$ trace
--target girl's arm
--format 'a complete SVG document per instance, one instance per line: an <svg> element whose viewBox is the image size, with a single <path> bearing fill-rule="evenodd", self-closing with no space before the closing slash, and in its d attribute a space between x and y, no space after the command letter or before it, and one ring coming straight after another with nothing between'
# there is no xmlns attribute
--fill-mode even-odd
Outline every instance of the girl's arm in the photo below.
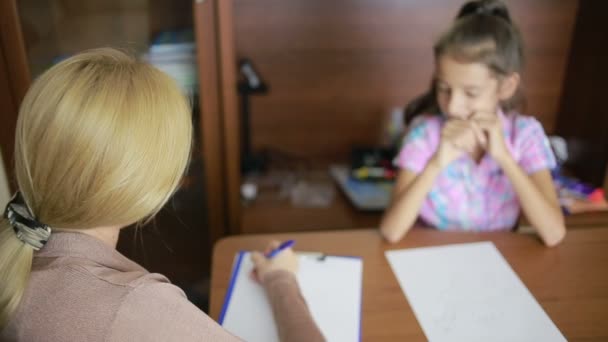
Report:
<svg viewBox="0 0 608 342"><path fill-rule="evenodd" d="M513 185L524 213L530 222L537 231L544 243L548 246L553 246L559 243L565 237L566 231L564 219L559 206L557 196L550 173L547 169L542 169L528 175L514 159L506 146L502 130L502 121L495 117L482 116L475 118L475 130L481 130L487 135L486 150L499 164Z"/></svg>
<svg viewBox="0 0 608 342"><path fill-rule="evenodd" d="M523 211L530 223L535 227L544 243L548 246L553 246L558 244L565 237L566 231L564 220L559 204L553 182L550 173L547 169L538 171L530 175L526 174L513 158L509 155L498 162L503 170L512 183L517 194Z"/></svg>
<svg viewBox="0 0 608 342"><path fill-rule="evenodd" d="M476 144L476 137L471 123L463 120L448 120L442 129L441 138L438 149L422 171L418 174L407 169L400 172L396 184L391 205L385 214L380 225L380 230L385 239L392 243L398 242L410 230L418 216L424 200L428 194L440 172L449 164L467 151L472 151Z"/></svg>
<svg viewBox="0 0 608 342"><path fill-rule="evenodd" d="M409 170L404 170L399 173L393 196L392 203L382 219L380 226L380 230L385 239L392 243L398 242L410 230L418 216L422 204L440 172L441 168L436 162L430 161L419 175Z"/></svg>

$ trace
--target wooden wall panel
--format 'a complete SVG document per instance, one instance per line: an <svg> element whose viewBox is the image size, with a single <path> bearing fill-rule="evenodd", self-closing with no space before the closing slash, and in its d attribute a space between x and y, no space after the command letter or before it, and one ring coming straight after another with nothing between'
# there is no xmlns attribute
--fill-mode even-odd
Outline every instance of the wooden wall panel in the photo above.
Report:
<svg viewBox="0 0 608 342"><path fill-rule="evenodd" d="M604 185L608 188L608 111L605 98L608 91L607 81L608 77L608 27L606 21L608 10L608 1L581 0L568 69L564 85L564 94L561 104L560 113L557 124L557 131L573 143L578 144L579 151L573 149L574 162L570 166L578 177L597 186Z"/></svg>
<svg viewBox="0 0 608 342"><path fill-rule="evenodd" d="M15 0L0 1L0 146L2 146L2 156L5 164L9 185L14 191L16 187L13 168L14 164L14 149L15 131L19 107L22 100L30 84L30 76L22 34L19 15Z"/></svg>
<svg viewBox="0 0 608 342"><path fill-rule="evenodd" d="M212 246L214 242L225 235L226 229L226 187L224 182L225 164L223 144L222 125L220 113L219 63L216 51L217 41L216 22L215 18L216 10L216 5L214 1L196 1L193 6L195 31L197 48L197 56L199 83L200 115L200 157L203 161L204 167L204 183L206 191L206 199L209 235L209 246Z"/></svg>
<svg viewBox="0 0 608 342"><path fill-rule="evenodd" d="M0 44L0 105L2 109L0 112L0 160L2 169L0 177L7 177L4 179L0 179L0 188L3 186L5 181L10 182L14 182L14 150L15 130L18 110L18 106L12 95L8 76L6 60L4 54L4 47ZM7 167L4 169L4 164Z"/></svg>
<svg viewBox="0 0 608 342"><path fill-rule="evenodd" d="M152 39L160 32L171 29L186 29L194 27L192 8L197 6L202 1L180 0L147 0L149 23L150 26L149 31L150 38ZM129 2L133 2L133 0L128 0Z"/></svg>
<svg viewBox="0 0 608 342"><path fill-rule="evenodd" d="M237 79L234 22L234 5L232 1L222 0L215 0L217 8L216 12L218 23L217 27L219 44L218 45L220 65L221 103L223 118L224 143L226 182L226 191L228 214L228 232L233 233L239 233L241 225L241 201L240 192L241 180L240 161L241 155L239 150L240 146L239 130L240 126L238 106L237 87Z"/></svg>
<svg viewBox="0 0 608 342"><path fill-rule="evenodd" d="M250 57L271 88L269 94L252 97L252 136L254 148L272 147L309 157L340 158L347 156L352 145L374 143L378 137L383 115L396 106L403 106L415 96L426 90L433 68L432 45L437 36L449 25L463 1L449 0L416 1L395 0L234 0L236 49L237 57ZM578 0L511 0L508 4L524 35L527 44L528 64L524 77L528 101L527 112L538 117L548 131L552 132L561 93L569 46L578 4Z"/></svg>

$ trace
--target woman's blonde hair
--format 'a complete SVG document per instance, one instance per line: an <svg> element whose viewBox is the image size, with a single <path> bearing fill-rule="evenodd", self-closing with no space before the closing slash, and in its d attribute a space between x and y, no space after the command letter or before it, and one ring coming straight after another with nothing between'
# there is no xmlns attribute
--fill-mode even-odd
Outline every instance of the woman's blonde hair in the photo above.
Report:
<svg viewBox="0 0 608 342"><path fill-rule="evenodd" d="M80 53L52 67L35 81L26 95L20 108L16 132L15 157L15 170L18 187L37 220L53 228L76 229L132 224L150 218L160 210L177 188L189 161L192 136L191 110L188 100L170 77L155 68L115 49L103 48ZM0 224L0 329L4 328L20 302L30 274L34 249L20 241L6 219L2 218Z"/></svg>

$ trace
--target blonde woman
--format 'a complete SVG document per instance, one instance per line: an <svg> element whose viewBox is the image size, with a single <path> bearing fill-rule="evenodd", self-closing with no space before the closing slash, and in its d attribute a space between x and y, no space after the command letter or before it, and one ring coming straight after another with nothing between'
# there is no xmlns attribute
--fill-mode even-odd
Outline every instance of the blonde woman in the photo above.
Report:
<svg viewBox="0 0 608 342"><path fill-rule="evenodd" d="M0 341L229 341L238 340L188 301L183 292L161 275L150 273L115 250L120 228L151 218L167 201L177 188L189 159L192 129L188 102L170 78L154 68L116 50L98 49L79 54L54 66L36 80L27 94L20 109L16 133L15 162L19 192L8 205L0 224ZM314 341L323 339L312 319L293 276L298 264L292 252L288 250L270 261L260 254L254 254L258 278L266 289L278 323L281 340Z"/></svg>

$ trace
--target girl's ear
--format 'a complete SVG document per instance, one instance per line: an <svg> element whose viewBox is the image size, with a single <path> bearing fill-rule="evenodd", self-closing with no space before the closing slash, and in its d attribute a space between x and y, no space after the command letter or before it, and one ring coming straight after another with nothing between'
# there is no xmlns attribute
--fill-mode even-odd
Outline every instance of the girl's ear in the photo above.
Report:
<svg viewBox="0 0 608 342"><path fill-rule="evenodd" d="M517 73L513 73L501 79L499 85L498 94L499 100L504 101L509 100L515 94L520 83L520 75Z"/></svg>

